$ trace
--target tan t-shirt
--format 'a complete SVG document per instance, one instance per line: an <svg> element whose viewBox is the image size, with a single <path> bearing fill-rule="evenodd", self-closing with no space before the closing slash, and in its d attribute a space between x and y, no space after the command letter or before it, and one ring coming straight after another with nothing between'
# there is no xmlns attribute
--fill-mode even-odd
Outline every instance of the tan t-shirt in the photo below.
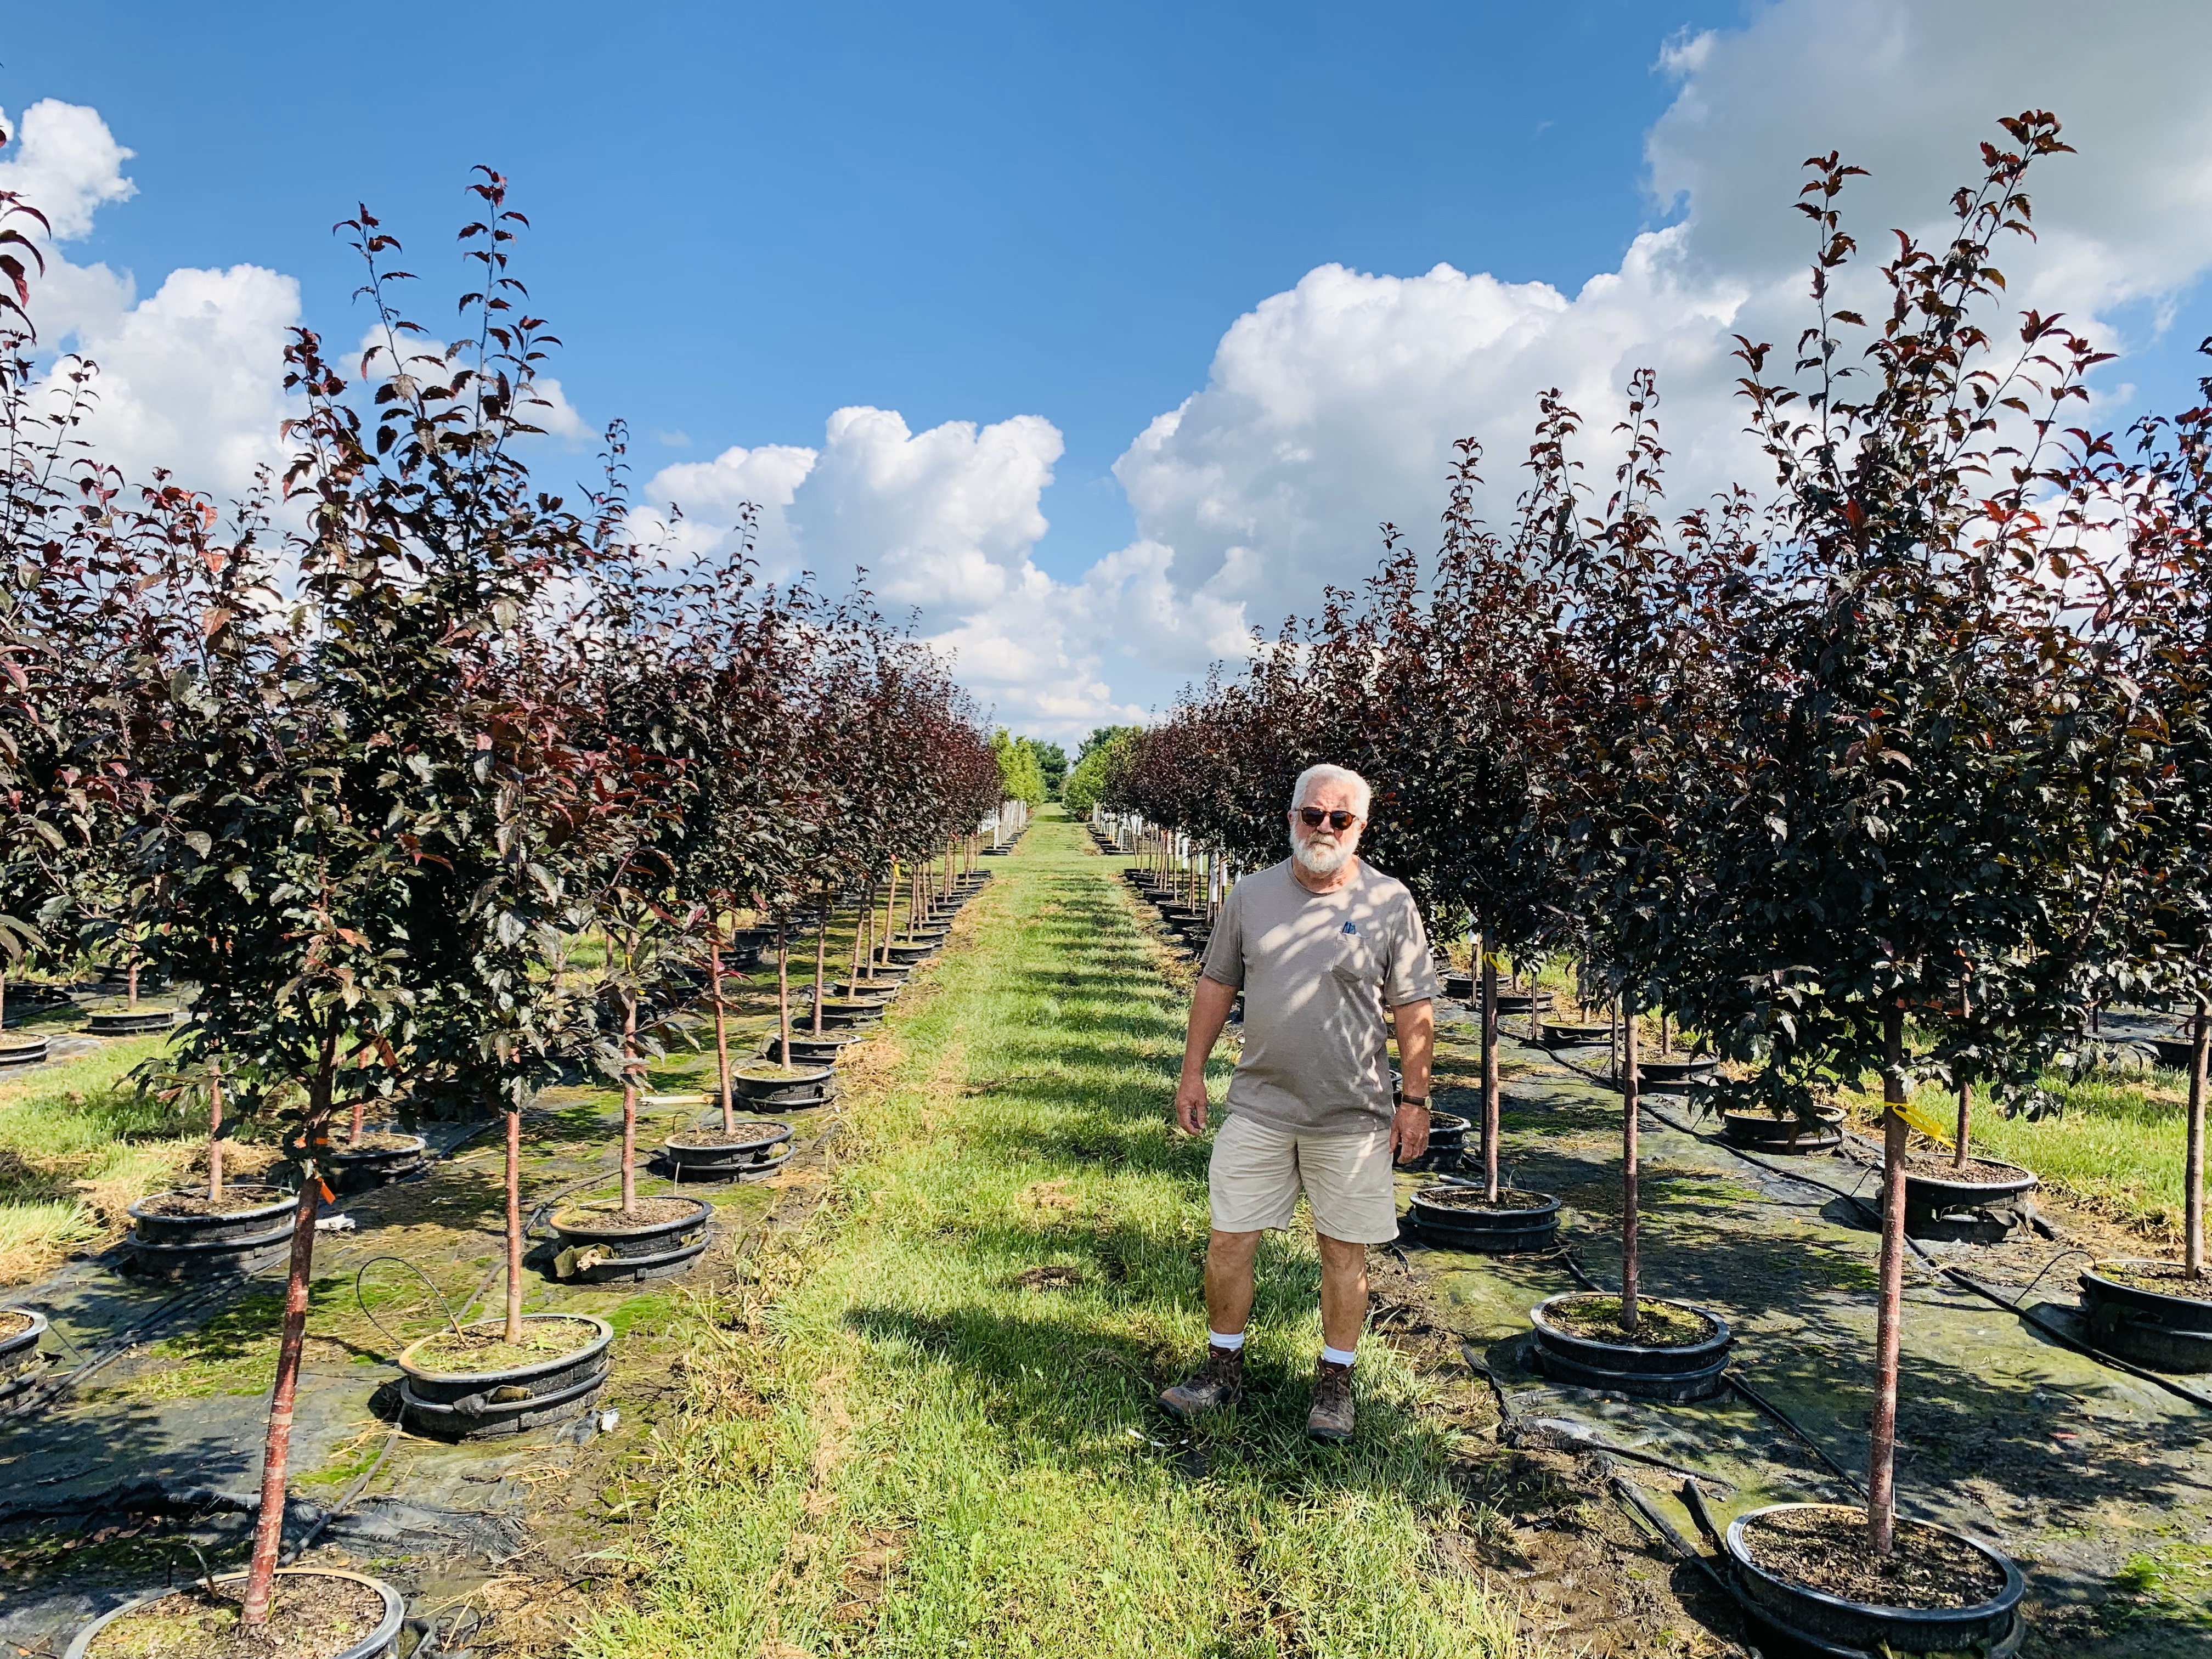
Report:
<svg viewBox="0 0 2212 1659"><path fill-rule="evenodd" d="M1389 1121L1393 1112L1383 1012L1441 995L1419 910L1405 885L1361 861L1354 879L1332 892L1316 894L1298 884L1287 860L1237 882L1212 930L1201 975L1244 991L1243 1051L1227 1091L1227 1109L1280 1129L1324 1133L1364 1133Z"/></svg>

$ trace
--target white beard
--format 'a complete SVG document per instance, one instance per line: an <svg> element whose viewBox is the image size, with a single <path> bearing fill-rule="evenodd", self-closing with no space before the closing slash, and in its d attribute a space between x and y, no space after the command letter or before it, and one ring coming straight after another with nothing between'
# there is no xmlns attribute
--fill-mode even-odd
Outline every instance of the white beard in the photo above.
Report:
<svg viewBox="0 0 2212 1659"><path fill-rule="evenodd" d="M1317 878L1327 878L1337 872L1350 856L1349 851L1341 842L1324 843L1316 837L1297 844L1294 849L1294 860L1302 870Z"/></svg>

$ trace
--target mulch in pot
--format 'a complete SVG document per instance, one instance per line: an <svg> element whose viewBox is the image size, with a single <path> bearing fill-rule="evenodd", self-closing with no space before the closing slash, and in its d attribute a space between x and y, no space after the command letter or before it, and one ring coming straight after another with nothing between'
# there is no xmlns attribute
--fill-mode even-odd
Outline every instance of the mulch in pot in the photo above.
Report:
<svg viewBox="0 0 2212 1659"><path fill-rule="evenodd" d="M699 1215L698 1201L689 1198L641 1198L628 1210L590 1205L574 1206L555 1213L551 1219L555 1228L609 1235L629 1231L645 1231ZM696 1138L687 1133L684 1138L688 1143Z"/></svg>
<svg viewBox="0 0 2212 1659"><path fill-rule="evenodd" d="M504 1339L502 1320L483 1321L459 1333L447 1330L411 1346L408 1360L421 1370L438 1376L469 1376L508 1371L543 1363L586 1348L599 1336L599 1327L586 1321L554 1316L532 1316L525 1319L523 1341L511 1344Z"/></svg>
<svg viewBox="0 0 2212 1659"><path fill-rule="evenodd" d="M149 1215L201 1217L240 1215L262 1208L291 1195L266 1188L242 1188L214 1201L203 1194L173 1192L155 1194L141 1201L138 1208Z"/></svg>
<svg viewBox="0 0 2212 1659"><path fill-rule="evenodd" d="M775 1129L781 1126L763 1125L728 1131L717 1128L693 1128L670 1134L668 1143L687 1149L714 1149L729 1147L748 1149L764 1146L775 1138Z"/></svg>
<svg viewBox="0 0 2212 1659"><path fill-rule="evenodd" d="M20 1310L0 1309L0 1341L16 1336L31 1328L35 1322L31 1315Z"/></svg>
<svg viewBox="0 0 2212 1659"><path fill-rule="evenodd" d="M386 1617L385 1599L372 1585L337 1576L283 1575L274 1582L269 1623L251 1632L241 1625L243 1581L234 1595L227 1585L211 1593L203 1583L176 1591L111 1623L99 1632L88 1650L88 1659L322 1659L344 1651L369 1636Z"/></svg>
<svg viewBox="0 0 2212 1659"><path fill-rule="evenodd" d="M1991 1559L1953 1532L1901 1518L1894 1522L1894 1552L1886 1558L1870 1553L1863 1516L1855 1510L1810 1506L1780 1510L1759 1516L1744 1528L1743 1537L1754 1562L1763 1570L1791 1583L1867 1606L1931 1610L1979 1607L2005 1589L2006 1575Z"/></svg>
<svg viewBox="0 0 2212 1659"><path fill-rule="evenodd" d="M1570 1334L1594 1342L1629 1342L1649 1348L1690 1347L1711 1340L1720 1330L1716 1322L1684 1306L1639 1296L1638 1326L1632 1336L1620 1324L1622 1300L1618 1295L1595 1294L1555 1300L1546 1311L1550 1322Z"/></svg>
<svg viewBox="0 0 2212 1659"><path fill-rule="evenodd" d="M1486 1199L1480 1186L1424 1188L1419 1197L1429 1206L1440 1209L1492 1212L1535 1211L1555 1206L1558 1200L1551 1195L1501 1188L1496 1200Z"/></svg>
<svg viewBox="0 0 2212 1659"><path fill-rule="evenodd" d="M1963 1167L1954 1165L1949 1152L1914 1151L1908 1152L1905 1165L1909 1175L1929 1180L1972 1185L2011 1185L2029 1176L2029 1172L2016 1165L1990 1162L1970 1156Z"/></svg>
<svg viewBox="0 0 2212 1659"><path fill-rule="evenodd" d="M795 1083L826 1075L826 1068L818 1065L783 1065L770 1061L759 1061L732 1066L732 1078L757 1082ZM799 1040L799 1035L794 1032L794 1041Z"/></svg>

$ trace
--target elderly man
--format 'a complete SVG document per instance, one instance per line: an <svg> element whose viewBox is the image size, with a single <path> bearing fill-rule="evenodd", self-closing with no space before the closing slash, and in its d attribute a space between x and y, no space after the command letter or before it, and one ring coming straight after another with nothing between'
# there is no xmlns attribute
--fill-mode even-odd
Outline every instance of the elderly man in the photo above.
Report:
<svg viewBox="0 0 2212 1659"><path fill-rule="evenodd" d="M1352 1369L1367 1306L1366 1248L1396 1237L1392 1164L1426 1151L1436 976L1424 927L1408 890L1355 856L1372 795L1367 781L1341 766L1315 765L1297 777L1289 815L1292 857L1236 884L1212 932L1194 994L1174 1113L1185 1133L1203 1133L1209 1109L1203 1069L1239 989L1244 994L1243 1049L1226 1093L1227 1117L1215 1139L1208 1173L1212 1228L1205 1276L1210 1347L1203 1367L1160 1395L1167 1410L1185 1418L1241 1400L1244 1333L1254 1297L1254 1263L1261 1231L1290 1227L1301 1189L1308 1198L1322 1267L1322 1339L1307 1432L1319 1440L1342 1441L1353 1431ZM1404 1094L1394 1110L1383 1014L1393 1009Z"/></svg>

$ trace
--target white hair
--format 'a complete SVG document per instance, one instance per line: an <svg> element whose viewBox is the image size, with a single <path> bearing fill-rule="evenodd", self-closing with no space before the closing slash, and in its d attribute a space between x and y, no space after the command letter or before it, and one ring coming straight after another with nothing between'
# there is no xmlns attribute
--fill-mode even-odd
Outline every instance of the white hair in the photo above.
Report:
<svg viewBox="0 0 2212 1659"><path fill-rule="evenodd" d="M1310 767L1298 775L1294 786L1291 810L1294 811L1305 804L1307 792L1311 786L1327 781L1349 785L1357 791L1358 813L1363 817L1366 817L1371 805L1372 787L1364 777L1346 768L1329 763L1319 763Z"/></svg>

